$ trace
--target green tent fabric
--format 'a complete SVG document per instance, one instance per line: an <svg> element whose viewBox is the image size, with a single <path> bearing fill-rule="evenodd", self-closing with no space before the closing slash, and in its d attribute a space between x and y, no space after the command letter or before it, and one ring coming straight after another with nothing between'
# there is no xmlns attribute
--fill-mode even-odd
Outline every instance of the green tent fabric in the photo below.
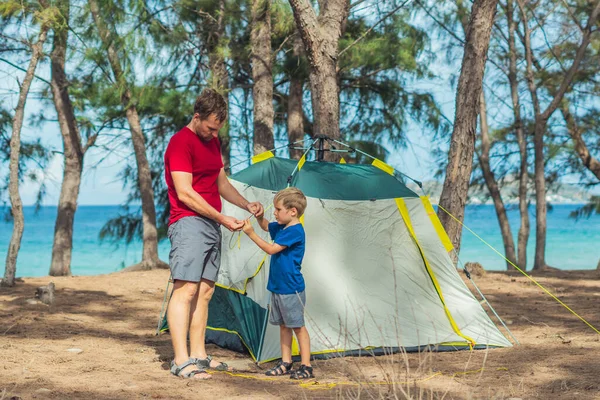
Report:
<svg viewBox="0 0 600 400"><path fill-rule="evenodd" d="M395 177L372 165L341 164L307 161L303 166L300 173L295 174L292 178L291 185L303 191L306 196L316 198L338 200L368 200L410 197L418 197L418 195L408 188ZM287 188L288 180L299 161L273 157L234 174L229 178L259 188L277 191Z"/></svg>
<svg viewBox="0 0 600 400"><path fill-rule="evenodd" d="M241 352L247 351L254 359L260 350L261 336L264 330L264 324L267 314L267 309L261 307L245 295L216 286L211 303L207 326L209 327L206 336L207 343L214 343ZM161 333L169 330L168 322L165 315L159 329Z"/></svg>

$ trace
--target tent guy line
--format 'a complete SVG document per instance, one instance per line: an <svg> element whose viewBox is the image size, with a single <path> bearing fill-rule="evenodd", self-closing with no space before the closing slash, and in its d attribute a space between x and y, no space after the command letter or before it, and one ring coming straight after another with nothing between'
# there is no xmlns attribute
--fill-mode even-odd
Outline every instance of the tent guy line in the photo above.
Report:
<svg viewBox="0 0 600 400"><path fill-rule="evenodd" d="M470 273L467 268L463 264L458 255L455 249L453 251L465 274L471 283L479 294L483 300L488 306L492 312L500 322L518 346L520 343L516 337L512 333L501 317L497 313L494 308L481 291L472 278Z"/></svg>
<svg viewBox="0 0 600 400"><path fill-rule="evenodd" d="M573 310L556 296L547 289L528 274L503 255L495 248L467 226L464 224L457 218L440 205L438 203L438 207L460 224L482 242L485 244L506 261L509 263L522 274L534 283L546 293L588 326L598 334L600 335L600 331L585 319Z"/></svg>

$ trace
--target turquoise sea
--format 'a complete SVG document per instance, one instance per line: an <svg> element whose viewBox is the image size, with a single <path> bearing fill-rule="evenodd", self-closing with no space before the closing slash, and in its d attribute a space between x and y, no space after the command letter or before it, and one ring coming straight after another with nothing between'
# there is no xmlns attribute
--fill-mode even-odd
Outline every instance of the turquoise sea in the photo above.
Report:
<svg viewBox="0 0 600 400"><path fill-rule="evenodd" d="M119 214L120 208L116 206L81 206L77 209L74 231L74 246L72 258L72 274L77 275L93 275L114 272L124 267L140 261L141 255L141 243L137 242L127 245L122 244L118 246L108 243L99 243L98 234L105 221ZM570 212L578 207L573 205L555 205L548 215L548 229L546 258L549 265L565 270L582 269L595 269L600 257L600 216L596 215L588 219L576 221L568 217ZM56 207L42 207L36 215L34 207L25 207L26 226L17 265L17 276L46 276L50 266ZM465 224L503 253L503 246L493 206L489 205L467 206ZM505 270L505 262L496 254L465 229L460 256L461 262L474 261L480 262L487 270ZM0 260L4 263L12 229L11 222L0 221ZM513 234L517 235L519 215L517 209L511 209L508 214L512 224ZM159 256L164 260L168 260L169 242L165 240L159 244ZM529 269L533 259L535 231L532 231L528 248ZM535 218L533 207L530 221L534 226Z"/></svg>

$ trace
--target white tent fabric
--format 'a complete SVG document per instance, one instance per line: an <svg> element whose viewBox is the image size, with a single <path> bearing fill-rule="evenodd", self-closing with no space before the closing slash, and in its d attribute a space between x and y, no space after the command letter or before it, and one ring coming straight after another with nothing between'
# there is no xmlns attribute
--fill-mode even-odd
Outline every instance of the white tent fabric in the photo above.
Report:
<svg viewBox="0 0 600 400"><path fill-rule="evenodd" d="M421 198L406 198L399 201L406 205L409 222L403 219L396 199L369 201L346 201L309 198L304 218L306 237L306 252L302 267L306 285L306 318L313 354L341 352L377 347L414 347L430 345L468 345L469 341L478 345L512 346L499 331L460 278L434 227ZM218 280L219 285L244 293L262 307L267 308L269 296L266 286L268 278L269 258L244 234L233 233L223 230L222 265ZM266 323L261 350L257 362L280 358L279 328ZM261 201L266 207L272 203L274 192L249 186L232 180L232 184L248 199ZM224 213L239 218L247 218L249 214L225 202ZM264 232L254 223L257 233L269 241L268 233ZM410 234L409 224L414 231L417 240ZM266 219L274 220L270 209ZM423 259L428 261L429 271Z"/></svg>

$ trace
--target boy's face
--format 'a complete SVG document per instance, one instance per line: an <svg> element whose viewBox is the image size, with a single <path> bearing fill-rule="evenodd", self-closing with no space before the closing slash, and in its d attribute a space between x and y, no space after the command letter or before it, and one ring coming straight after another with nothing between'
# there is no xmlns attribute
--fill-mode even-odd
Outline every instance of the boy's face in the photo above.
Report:
<svg viewBox="0 0 600 400"><path fill-rule="evenodd" d="M286 225L291 222L293 218L297 217L297 211L295 207L289 208L289 209L284 207L281 200L274 204L274 214L276 221L280 224Z"/></svg>

